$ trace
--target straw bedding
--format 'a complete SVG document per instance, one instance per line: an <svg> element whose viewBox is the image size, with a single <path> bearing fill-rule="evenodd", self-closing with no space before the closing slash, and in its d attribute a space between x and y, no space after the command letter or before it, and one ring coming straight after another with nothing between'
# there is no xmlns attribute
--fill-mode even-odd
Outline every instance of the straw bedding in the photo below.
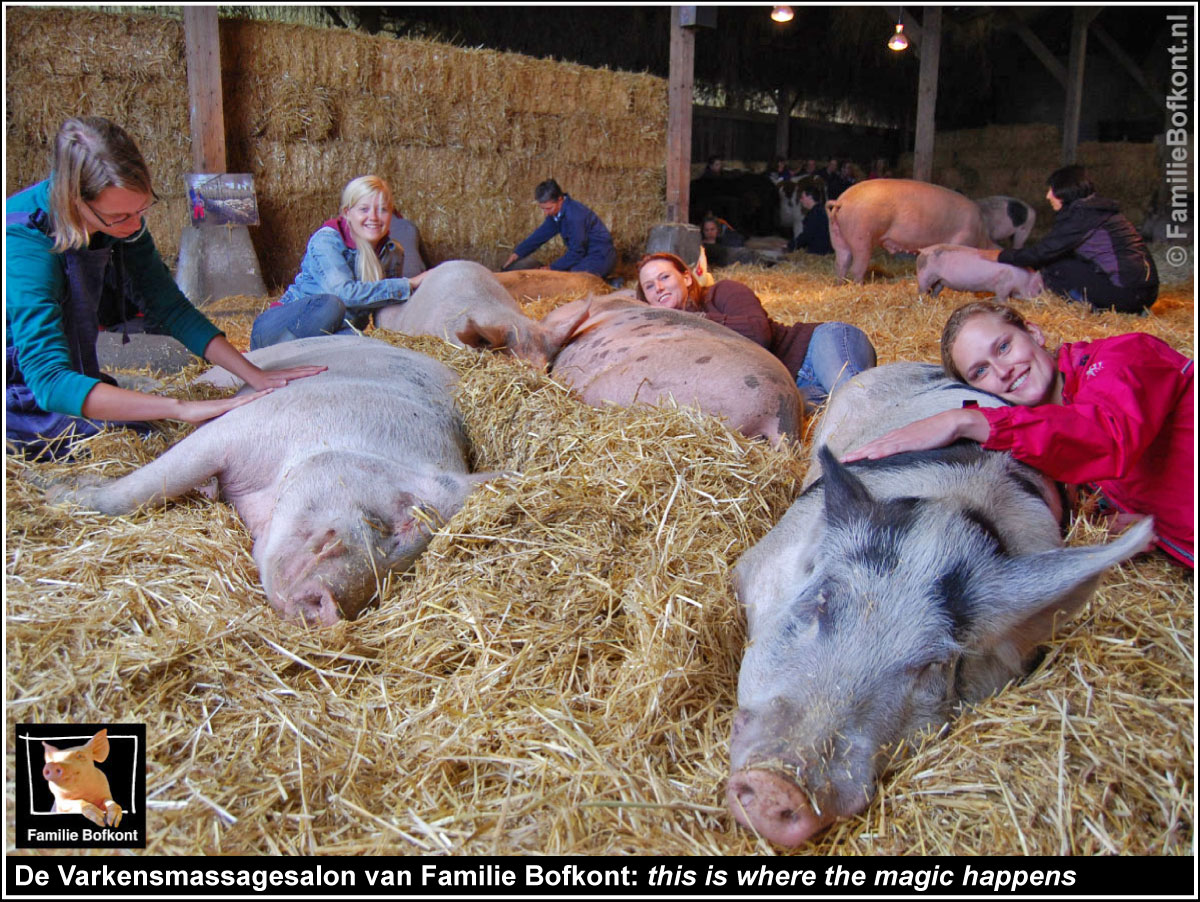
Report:
<svg viewBox="0 0 1200 902"><path fill-rule="evenodd" d="M510 359L383 332L379 337L430 353L461 373L460 401L479 469L510 472L476 491L410 572L386 579L379 604L354 623L313 630L279 620L264 601L245 530L229 507L193 493L165 507L115 519L44 503L26 471L122 473L152 458L185 432L181 426L146 441L116 433L91 440L89 456L68 468L7 461L7 708L10 730L15 722L145 722L148 728L149 854L504 853L703 855L770 853L771 847L734 823L724 807L727 745L745 629L727 580L730 565L780 517L797 491L808 448L775 451L689 409L594 410L575 401L558 384ZM1191 854L1194 810L1194 590L1191 576L1156 555L1114 569L1029 681L985 702L913 749L900 750L868 811L827 831L807 850L827 854ZM865 286L835 284L829 262L793 258L772 269L736 267L724 272L751 285L778 319L850 319L873 335L883 361L935 358L939 327L962 294L917 303L911 264L877 256ZM1144 320L1090 312L1047 297L1019 305L1057 340L1144 329L1193 355L1191 273ZM237 298L212 315L243 348L251 314L266 299ZM1098 518L1083 516L1071 528L1072 544L1103 540ZM529 310L538 316L556 302L543 300Z"/></svg>

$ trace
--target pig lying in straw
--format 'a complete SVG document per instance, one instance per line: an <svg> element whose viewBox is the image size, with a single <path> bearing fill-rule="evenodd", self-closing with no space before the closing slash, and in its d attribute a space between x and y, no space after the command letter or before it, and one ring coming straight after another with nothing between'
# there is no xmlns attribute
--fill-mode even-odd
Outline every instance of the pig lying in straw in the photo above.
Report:
<svg viewBox="0 0 1200 902"><path fill-rule="evenodd" d="M123 815L122 807L113 800L108 781L104 773L95 767L95 762L104 762L109 754L109 743L106 730L101 728L84 746L62 750L43 741L44 759L43 776L48 782L55 799L53 812L61 814L80 814L100 826L118 827Z"/></svg>
<svg viewBox="0 0 1200 902"><path fill-rule="evenodd" d="M916 262L919 292L936 298L943 288L966 291L992 292L1003 302L1013 296L1024 299L1034 298L1045 290L1041 273L1021 267L1000 263L985 256L979 249L951 244L938 244L921 249Z"/></svg>
<svg viewBox="0 0 1200 902"><path fill-rule="evenodd" d="M1030 671L1038 657L1037 644L1050 638L1056 617L1069 615L1090 596L1103 570L1143 549L1152 527L1146 520L1109 545L1063 548L1052 495L1040 474L1005 455L965 442L940 450L843 465L835 458L894 427L971 400L997 406L998 399L946 379L937 366L895 363L866 371L832 396L813 446L821 449L810 470L809 484L775 528L738 560L733 581L746 612L749 640L740 671L727 800L736 819L776 844L796 847L836 820L857 814L869 805L892 746L952 717L959 703L978 701Z"/></svg>
<svg viewBox="0 0 1200 902"><path fill-rule="evenodd" d="M572 324L566 343L553 362L550 374L572 386L584 402L597 407L609 402L617 405L678 403L695 407L725 419L731 427L749 436L762 436L776 444L785 436L798 437L803 424L803 400L786 368L773 354L733 331L696 314L649 306L629 295L617 294L581 300L556 308L542 322L557 335L564 324Z"/></svg>
<svg viewBox="0 0 1200 902"><path fill-rule="evenodd" d="M429 543L428 515L448 519L459 509L475 483L488 477L468 474L464 430L450 394L457 378L448 368L426 356L362 336L330 336L294 341L253 351L247 356L264 370L304 364L325 364L329 371L297 381L205 424L151 463L119 479L72 488L59 487L50 494L114 516L176 496L215 477L223 497L234 505L254 539L253 553L268 600L285 616L328 624L355 617L372 600L386 571L408 567Z"/></svg>
<svg viewBox="0 0 1200 902"><path fill-rule="evenodd" d="M575 323L562 320L553 331L525 315L513 297L489 270L477 263L461 260L444 262L431 270L406 302L382 308L376 314L376 325L380 328L398 331L411 335L434 335L460 346L505 350L541 368L545 367Z"/></svg>

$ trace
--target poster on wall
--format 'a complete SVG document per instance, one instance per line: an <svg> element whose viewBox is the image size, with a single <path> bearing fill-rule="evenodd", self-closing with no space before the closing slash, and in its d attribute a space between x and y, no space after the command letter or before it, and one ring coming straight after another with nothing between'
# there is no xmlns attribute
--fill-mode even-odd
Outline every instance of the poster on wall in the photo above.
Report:
<svg viewBox="0 0 1200 902"><path fill-rule="evenodd" d="M260 222L252 175L247 173L235 174L200 174L185 174L190 211L191 225L195 227L219 225L257 226Z"/></svg>

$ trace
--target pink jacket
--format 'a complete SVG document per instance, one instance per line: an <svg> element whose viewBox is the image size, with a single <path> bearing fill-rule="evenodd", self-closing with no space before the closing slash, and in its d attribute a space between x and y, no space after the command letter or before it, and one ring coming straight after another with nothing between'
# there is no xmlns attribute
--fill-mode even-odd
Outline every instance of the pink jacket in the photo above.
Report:
<svg viewBox="0 0 1200 902"><path fill-rule="evenodd" d="M1069 483L1096 483L1108 501L1122 511L1154 515L1159 547L1184 564L1194 567L1194 474L1195 466L1193 362L1156 337L1141 333L1132 333L1094 341L1062 344L1056 365L1064 375L1063 404L982 409L992 431L983 447L1007 451L1055 479Z"/></svg>

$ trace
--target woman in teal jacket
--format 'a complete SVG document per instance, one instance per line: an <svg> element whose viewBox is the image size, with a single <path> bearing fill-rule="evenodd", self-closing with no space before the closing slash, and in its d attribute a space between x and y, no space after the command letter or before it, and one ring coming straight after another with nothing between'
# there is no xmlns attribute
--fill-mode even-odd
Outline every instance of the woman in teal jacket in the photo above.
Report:
<svg viewBox="0 0 1200 902"><path fill-rule="evenodd" d="M322 371L323 367L299 367L266 373L246 359L203 314L194 308L174 283L147 230L143 214L156 202L148 169L135 143L121 128L101 117L68 118L55 137L51 177L6 200L5 282L6 304L6 437L8 450L55 457L67 452L75 439L94 434L107 423L145 429L147 420L170 419L199 424L295 379ZM129 320L140 311L155 329L172 335L192 351L242 379L257 392L237 398L196 401L164 397L123 389L99 370L95 346L99 329Z"/></svg>

